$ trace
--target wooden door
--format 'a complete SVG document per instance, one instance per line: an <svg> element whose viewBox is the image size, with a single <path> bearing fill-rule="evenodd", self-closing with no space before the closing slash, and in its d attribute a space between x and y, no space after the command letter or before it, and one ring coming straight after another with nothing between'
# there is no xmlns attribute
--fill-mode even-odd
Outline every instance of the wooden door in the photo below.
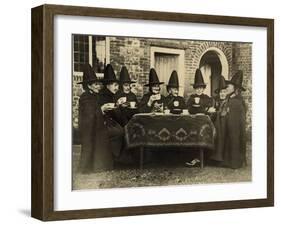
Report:
<svg viewBox="0 0 281 226"><path fill-rule="evenodd" d="M222 71L222 64L219 58L217 53L214 51L207 51L203 56L200 61L200 69L204 78L205 83L207 83L207 87L206 88L205 93L209 95L214 96L216 95L214 91L218 88L219 79Z"/></svg>
<svg viewBox="0 0 281 226"><path fill-rule="evenodd" d="M155 69L159 78L159 80L165 83L165 85L162 85L161 90L161 94L165 96L167 95L167 91L166 86L167 85L171 74L173 70L177 70L175 71L179 72L179 55L173 54L159 53L155 53Z"/></svg>

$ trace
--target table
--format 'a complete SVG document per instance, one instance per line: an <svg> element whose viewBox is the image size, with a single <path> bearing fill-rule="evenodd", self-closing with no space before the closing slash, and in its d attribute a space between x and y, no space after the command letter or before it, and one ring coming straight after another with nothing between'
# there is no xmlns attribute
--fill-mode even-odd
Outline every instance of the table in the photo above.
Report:
<svg viewBox="0 0 281 226"><path fill-rule="evenodd" d="M214 148L215 128L209 116L207 115L183 115L155 113L141 113L133 116L132 118L125 127L125 138L126 148L130 149L133 148L140 148L140 168L143 169L143 153L145 147L172 147L188 148L194 147L200 150L201 169L204 165L204 150Z"/></svg>

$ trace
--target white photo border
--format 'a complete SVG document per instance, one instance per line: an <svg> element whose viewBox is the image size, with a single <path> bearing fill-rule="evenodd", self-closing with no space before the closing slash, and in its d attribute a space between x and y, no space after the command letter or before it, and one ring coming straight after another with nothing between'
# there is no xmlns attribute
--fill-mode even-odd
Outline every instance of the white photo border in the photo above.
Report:
<svg viewBox="0 0 281 226"><path fill-rule="evenodd" d="M54 207L54 211L85 209L139 206L171 204L205 202L219 201L260 199L267 198L267 70L267 29L263 27L206 24L198 23L173 22L93 17L73 16L55 15L54 20ZM153 187L123 188L72 191L72 81L72 34L85 34L111 36L123 36L199 40L243 42L252 42L252 181L240 183L212 184Z"/></svg>

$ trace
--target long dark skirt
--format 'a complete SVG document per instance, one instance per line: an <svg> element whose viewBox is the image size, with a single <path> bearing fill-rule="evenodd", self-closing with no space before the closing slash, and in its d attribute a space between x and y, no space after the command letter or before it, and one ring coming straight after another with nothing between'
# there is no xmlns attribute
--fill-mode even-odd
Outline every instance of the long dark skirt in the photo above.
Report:
<svg viewBox="0 0 281 226"><path fill-rule="evenodd" d="M224 160L225 144L226 123L226 117L217 115L217 116L214 123L216 129L215 148L215 149L210 157L213 160L218 161L220 162Z"/></svg>
<svg viewBox="0 0 281 226"><path fill-rule="evenodd" d="M236 97L229 100L228 104L229 108L229 112L227 116L226 125L225 149L224 158L224 165L231 168L235 169L240 168L246 163L246 130L245 132L246 114L245 107L241 98Z"/></svg>
<svg viewBox="0 0 281 226"><path fill-rule="evenodd" d="M104 171L113 169L113 162L112 155L108 142L108 133L103 120L103 116L99 107L97 99L97 95L86 92L81 95L79 102L79 129L81 137L81 150L80 165L79 165L81 173L87 173Z"/></svg>
<svg viewBox="0 0 281 226"><path fill-rule="evenodd" d="M124 145L124 129L117 122L110 118L106 118L106 126L108 133L108 138L110 149L114 157L119 157Z"/></svg>

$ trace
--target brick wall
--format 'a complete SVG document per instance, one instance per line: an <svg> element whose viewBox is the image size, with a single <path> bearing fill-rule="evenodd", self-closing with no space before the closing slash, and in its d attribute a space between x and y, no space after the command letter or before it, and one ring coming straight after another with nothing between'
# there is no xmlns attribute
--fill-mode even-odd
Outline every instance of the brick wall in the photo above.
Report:
<svg viewBox="0 0 281 226"><path fill-rule="evenodd" d="M110 40L110 61L116 73L117 77L119 77L120 69L121 71L122 66L126 66L131 76L131 79L138 82L134 85L133 93L134 91L139 98L143 95L143 86L147 81L150 68L150 52L148 47L148 43L147 39L134 38L112 37Z"/></svg>
<svg viewBox="0 0 281 226"><path fill-rule="evenodd" d="M232 43L218 42L204 42L184 40L172 40L150 39L128 38L111 38L110 45L110 61L116 71L119 72L122 66L126 65L133 79L137 80L137 96L140 97L148 90L143 85L147 83L150 66L150 46L178 49L181 49L185 51L185 60L184 69L185 85L184 96L187 97L193 90L190 84L193 83L195 71L199 66L200 60L203 54L209 49L218 49L222 51L226 57L229 65L229 74L231 74L232 66Z"/></svg>
<svg viewBox="0 0 281 226"><path fill-rule="evenodd" d="M251 139L251 133L252 123L251 119L252 111L252 59L252 44L248 43L233 43L233 57L232 55L233 61L233 74L238 71L236 70L242 70L243 72L243 87L247 90L241 93L245 101L247 107L246 120L246 129L247 135L249 142Z"/></svg>
<svg viewBox="0 0 281 226"><path fill-rule="evenodd" d="M76 130L78 127L78 112L79 98L83 91L82 86L82 85L76 83L82 81L82 76L78 75L73 75L73 79L72 100L72 112L73 126Z"/></svg>

